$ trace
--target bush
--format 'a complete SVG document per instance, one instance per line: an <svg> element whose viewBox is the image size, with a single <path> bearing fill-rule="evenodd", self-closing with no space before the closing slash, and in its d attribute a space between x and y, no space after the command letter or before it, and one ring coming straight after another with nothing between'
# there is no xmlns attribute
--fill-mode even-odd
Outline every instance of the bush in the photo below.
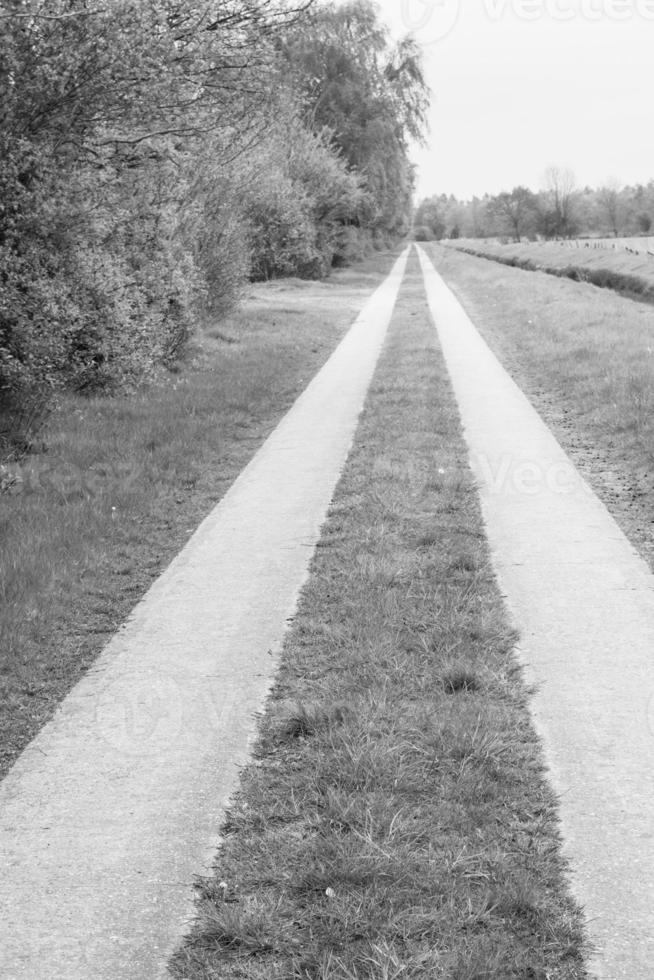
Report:
<svg viewBox="0 0 654 980"><path fill-rule="evenodd" d="M429 242L434 240L434 236L430 228L425 225L419 225L414 229L413 236L414 240L420 242Z"/></svg>
<svg viewBox="0 0 654 980"><path fill-rule="evenodd" d="M253 280L265 280L277 277L298 274L300 269L309 265L319 257L315 246L316 230L309 217L307 202L302 200L291 179L280 171L271 173L252 190L246 211L249 233L250 255L250 275Z"/></svg>
<svg viewBox="0 0 654 980"><path fill-rule="evenodd" d="M349 262L365 253L373 227L373 245L385 248L407 221L411 184L404 137L419 123L422 86L416 50L388 51L388 72L370 58L369 10L353 8L362 33L348 56L353 66L362 65L355 96L362 101L371 88L365 72L372 73L378 91L354 143L337 148L337 124L328 129L310 107L317 83L330 79L328 67L316 63L311 50L322 50L323 27L312 40L301 27L299 12L259 0L237 5L225 20L204 2L129 1L106 5L85 0L53 0L25 15L20 2L9 5L0 38L0 394L8 408L63 386L82 391L119 388L148 377L159 364L171 365L182 352L200 312L221 316L234 305L246 280L292 275L317 278L328 274L333 262ZM279 42L291 23L308 44L308 63L297 57L291 73ZM325 16L348 34L350 20L333 11ZM377 149L387 146L383 167Z"/></svg>
<svg viewBox="0 0 654 980"><path fill-rule="evenodd" d="M131 156L129 167L116 159L104 161L102 181L87 165L71 167L64 182L56 161L45 149L5 144L0 161L0 184L4 183L9 206L0 218L0 366L0 389L17 392L66 386L81 390L117 386L144 378L159 363L170 363L183 349L204 294L190 246L185 241L173 195L180 192L179 170L166 159L152 159L148 146ZM23 173L29 164L30 179L11 179L12 174Z"/></svg>
<svg viewBox="0 0 654 980"><path fill-rule="evenodd" d="M370 232L355 225L341 225L335 232L335 245L332 263L333 267L342 267L361 260L372 251L372 236Z"/></svg>
<svg viewBox="0 0 654 980"><path fill-rule="evenodd" d="M251 257L250 276L255 280L287 275L315 278L327 275L336 255L339 261L345 261L345 254L360 251L353 247L353 234L343 232L343 228L358 220L359 214L368 206L368 198L358 178L350 172L342 158L332 145L327 130L314 135L308 132L293 113L289 112L278 121L276 130L266 144L260 148L252 169L246 197L245 214L248 226Z"/></svg>
<svg viewBox="0 0 654 980"><path fill-rule="evenodd" d="M0 464L4 461L21 456L34 448L37 435L50 414L52 403L49 393L41 387L24 387L18 392L7 389L0 390Z"/></svg>

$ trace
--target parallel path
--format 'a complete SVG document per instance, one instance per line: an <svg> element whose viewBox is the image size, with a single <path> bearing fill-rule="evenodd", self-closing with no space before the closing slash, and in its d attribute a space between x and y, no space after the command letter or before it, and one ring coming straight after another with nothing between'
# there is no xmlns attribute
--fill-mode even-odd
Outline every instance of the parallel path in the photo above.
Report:
<svg viewBox="0 0 654 980"><path fill-rule="evenodd" d="M276 653L295 605L334 488L346 458L404 273L406 251L382 286L371 297L344 340L216 508L137 607L131 617L0 785L0 978L7 980L139 980L166 976L166 961L193 916L193 876L209 873L224 805L235 786L240 765L247 759L255 712L261 707L274 673Z"/></svg>
<svg viewBox="0 0 654 980"><path fill-rule="evenodd" d="M521 655L529 680L538 686L533 709L555 788L560 795L565 851L572 865L574 891L586 910L590 935L597 949L589 968L602 980L650 980L654 974L654 576L572 464L531 405L498 362L423 251L419 250L429 301L459 405L481 497L494 563L521 639Z"/></svg>

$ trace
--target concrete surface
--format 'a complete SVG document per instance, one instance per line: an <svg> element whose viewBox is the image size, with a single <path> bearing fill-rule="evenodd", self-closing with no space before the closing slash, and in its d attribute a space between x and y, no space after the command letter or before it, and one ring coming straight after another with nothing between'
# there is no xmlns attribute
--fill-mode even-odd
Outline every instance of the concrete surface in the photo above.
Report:
<svg viewBox="0 0 654 980"><path fill-rule="evenodd" d="M429 302L458 401L479 489L495 567L521 638L519 654L527 667L527 680L539 686L532 706L554 785L560 797L565 850L573 868L573 890L585 908L590 936L597 950L589 965L592 974L605 980L652 980L654 969L654 577L597 497L590 490L536 412L496 359L423 251L419 250Z"/></svg>
<svg viewBox="0 0 654 980"><path fill-rule="evenodd" d="M268 692L288 617L292 614L336 482L346 458L399 289L406 260L406 251L382 286L372 295L346 337L222 500L136 608L131 617L0 785L0 977L4 980L139 980L166 976L166 962L193 915L193 876L209 873L225 803L236 784L239 766L246 761L256 713Z"/></svg>

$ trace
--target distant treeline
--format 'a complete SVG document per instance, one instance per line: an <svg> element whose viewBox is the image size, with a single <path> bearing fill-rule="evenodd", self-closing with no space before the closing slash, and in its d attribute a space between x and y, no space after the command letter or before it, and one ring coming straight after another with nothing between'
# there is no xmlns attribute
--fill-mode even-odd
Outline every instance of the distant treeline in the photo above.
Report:
<svg viewBox="0 0 654 980"><path fill-rule="evenodd" d="M410 229L413 172L406 153L411 139L421 137L428 98L417 47L408 39L393 45L370 0L300 4L278 0L0 0L0 409L62 384L80 390L116 386L148 375L155 364L174 360L199 317L220 315L234 303L245 280L288 275L323 277L332 265L349 262L371 246L385 246Z"/></svg>
<svg viewBox="0 0 654 980"><path fill-rule="evenodd" d="M486 195L463 201L448 195L433 196L421 201L414 216L415 237L427 239L500 237L518 240L523 237L553 239L585 236L594 237L649 235L654 227L654 179L647 184L622 187L619 181L612 179L599 188L579 187L570 169L553 167L546 170L543 189L536 193L522 185L494 196Z"/></svg>

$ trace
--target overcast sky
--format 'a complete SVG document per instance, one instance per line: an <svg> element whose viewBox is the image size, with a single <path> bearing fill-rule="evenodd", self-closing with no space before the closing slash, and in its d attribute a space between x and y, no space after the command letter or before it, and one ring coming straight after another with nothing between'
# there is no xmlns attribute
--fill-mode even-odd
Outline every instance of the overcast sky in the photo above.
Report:
<svg viewBox="0 0 654 980"><path fill-rule="evenodd" d="M383 16L396 34L411 29L424 50L428 79L433 92L430 121L429 149L413 153L420 169L417 197L449 192L463 198L510 189L520 183L538 190L544 169L551 163L572 168L580 184L599 185L612 176L627 184L654 179L654 0L380 0Z"/></svg>

